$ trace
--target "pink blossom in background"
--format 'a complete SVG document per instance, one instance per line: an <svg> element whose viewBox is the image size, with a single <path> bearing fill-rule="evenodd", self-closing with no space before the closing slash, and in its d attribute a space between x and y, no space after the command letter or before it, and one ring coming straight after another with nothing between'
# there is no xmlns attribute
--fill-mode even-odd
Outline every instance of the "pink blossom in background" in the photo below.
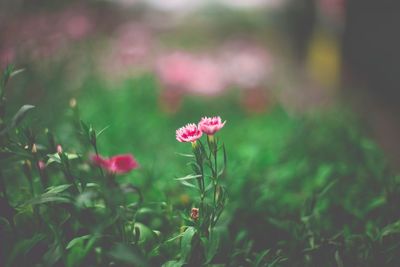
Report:
<svg viewBox="0 0 400 267"><path fill-rule="evenodd" d="M46 167L46 163L44 161L40 160L38 162L38 166L40 170L44 170Z"/></svg>
<svg viewBox="0 0 400 267"><path fill-rule="evenodd" d="M198 125L198 128L204 133L208 135L213 135L217 132L225 125L226 121L222 122L221 118L218 116L216 117L203 117L200 121Z"/></svg>
<svg viewBox="0 0 400 267"><path fill-rule="evenodd" d="M93 25L88 15L78 11L73 10L63 15L65 16L61 19L61 23L60 27L67 35L69 37L76 40L81 39L87 36L91 31L93 27Z"/></svg>
<svg viewBox="0 0 400 267"><path fill-rule="evenodd" d="M165 87L182 89L184 92L193 94L210 96L218 94L224 90L226 85L221 67L217 62L206 56L200 56L182 52L173 52L175 53L168 54L159 58L157 64L157 73L161 82Z"/></svg>
<svg viewBox="0 0 400 267"><path fill-rule="evenodd" d="M238 86L245 89L256 87L261 85L272 78L273 68L273 59L266 49L255 45L238 42L232 42L222 47L221 58L221 65L223 66L225 78L230 84Z"/></svg>
<svg viewBox="0 0 400 267"><path fill-rule="evenodd" d="M130 154L124 154L122 155L117 155L110 158L104 158L98 155L94 155L91 157L91 161L92 161L94 165L101 167L101 168L106 170L110 173L118 174L122 174L127 173L134 169L138 168L139 166L137 162L134 157Z"/></svg>
<svg viewBox="0 0 400 267"><path fill-rule="evenodd" d="M191 75L195 65L195 58L191 55L187 53L181 52L174 52L169 54L161 56L157 59L156 70L160 80L166 87L179 88L183 88L190 83Z"/></svg>
<svg viewBox="0 0 400 267"><path fill-rule="evenodd" d="M222 69L224 67L220 65L215 61L208 57L201 57L196 60L192 70L191 71L191 78L187 85L185 89L190 93L201 95L210 96L214 96L219 94L226 89L226 85Z"/></svg>
<svg viewBox="0 0 400 267"><path fill-rule="evenodd" d="M42 11L22 16L11 21L6 24L1 35L7 42L7 47L12 47L21 59L26 60L31 60L42 65L43 60L49 60L54 61L69 55L70 53L69 47L75 41L85 38L93 30L93 23L87 11L82 7L75 7L69 9L56 12L46 12Z"/></svg>
<svg viewBox="0 0 400 267"><path fill-rule="evenodd" d="M57 145L56 149L58 154L59 154L63 153L63 149L61 145Z"/></svg>
<svg viewBox="0 0 400 267"><path fill-rule="evenodd" d="M176 139L180 142L194 142L202 136L202 131L198 128L196 124L187 124L187 125L176 130Z"/></svg>

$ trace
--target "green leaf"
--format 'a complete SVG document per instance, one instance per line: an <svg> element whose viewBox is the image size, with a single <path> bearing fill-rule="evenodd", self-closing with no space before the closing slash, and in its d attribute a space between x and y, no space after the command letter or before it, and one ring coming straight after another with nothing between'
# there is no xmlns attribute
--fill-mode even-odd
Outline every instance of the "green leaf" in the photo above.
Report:
<svg viewBox="0 0 400 267"><path fill-rule="evenodd" d="M400 220L388 225L382 229L381 238L386 237L384 236L395 234L399 234L400 232Z"/></svg>
<svg viewBox="0 0 400 267"><path fill-rule="evenodd" d="M47 155L49 159L48 160L46 164L47 165L49 165L54 162L61 163L61 159L58 153L53 153L55 154L49 154ZM81 157L80 156L79 154L67 153L63 153L68 159L69 160L77 159Z"/></svg>
<svg viewBox="0 0 400 267"><path fill-rule="evenodd" d="M10 130L16 127L26 116L29 110L30 110L36 107L32 105L23 105L14 116L12 119L10 124L5 129L0 132L0 136L5 134Z"/></svg>
<svg viewBox="0 0 400 267"><path fill-rule="evenodd" d="M24 71L26 70L24 69L16 69L18 70L13 70L11 74L10 73L10 78L11 78L23 72Z"/></svg>
<svg viewBox="0 0 400 267"><path fill-rule="evenodd" d="M176 154L181 156L190 158L194 158L195 156L191 154L177 153Z"/></svg>
<svg viewBox="0 0 400 267"><path fill-rule="evenodd" d="M201 177L201 175L197 175L191 174L183 177L177 178L174 179L180 181L186 180L189 180L196 179Z"/></svg>
<svg viewBox="0 0 400 267"><path fill-rule="evenodd" d="M96 134L96 138L99 138L100 135L111 126L109 125L105 127Z"/></svg>
<svg viewBox="0 0 400 267"><path fill-rule="evenodd" d="M140 252L136 247L126 245L121 243L117 243L111 250L109 253L110 257L118 261L136 266L144 266L142 267L148 266L143 256Z"/></svg>
<svg viewBox="0 0 400 267"><path fill-rule="evenodd" d="M29 239L25 239L20 241L15 244L11 253L7 261L6 266L14 266L13 263L15 259L19 257L23 257L28 254L29 251L38 243L44 239L45 239L46 235L40 233L35 235Z"/></svg>
<svg viewBox="0 0 400 267"><path fill-rule="evenodd" d="M180 181L181 183L182 184L186 186L191 188L198 189L196 186L188 182L183 180L184 181Z"/></svg>
<svg viewBox="0 0 400 267"><path fill-rule="evenodd" d="M47 188L45 193L48 194L57 194L63 192L72 186L71 184L65 184L57 186L52 186Z"/></svg>
<svg viewBox="0 0 400 267"><path fill-rule="evenodd" d="M84 235L84 236L77 237L71 240L66 247L67 250L71 249L73 247L78 244L81 244L82 245L84 241L90 238L92 236L88 235Z"/></svg>
<svg viewBox="0 0 400 267"><path fill-rule="evenodd" d="M135 232L135 236L138 237L138 244L142 247L146 249L150 249L151 246L154 245L157 236L155 234L150 228L145 225L141 223L135 223L134 228Z"/></svg>
<svg viewBox="0 0 400 267"><path fill-rule="evenodd" d="M197 232L195 228L193 227L188 227L185 231L181 240L181 256L183 261L186 262L187 262L190 257L192 249L192 240L195 235Z"/></svg>
<svg viewBox="0 0 400 267"><path fill-rule="evenodd" d="M34 198L26 203L26 205L36 205L50 203L54 202L59 203L72 203L71 199L66 197L49 195L47 196L42 196Z"/></svg>
<svg viewBox="0 0 400 267"><path fill-rule="evenodd" d="M182 267L183 265L183 263L179 261L169 261L165 263L161 266L164 267Z"/></svg>
<svg viewBox="0 0 400 267"><path fill-rule="evenodd" d="M214 228L210 233L210 235L208 241L206 245L206 263L210 263L217 253L220 246L221 236L221 231L218 229L220 228Z"/></svg>
<svg viewBox="0 0 400 267"><path fill-rule="evenodd" d="M265 250L265 251L258 254L256 258L255 264L254 266L256 267L263 266L262 263L266 256L269 254L270 250L268 249L269 250Z"/></svg>

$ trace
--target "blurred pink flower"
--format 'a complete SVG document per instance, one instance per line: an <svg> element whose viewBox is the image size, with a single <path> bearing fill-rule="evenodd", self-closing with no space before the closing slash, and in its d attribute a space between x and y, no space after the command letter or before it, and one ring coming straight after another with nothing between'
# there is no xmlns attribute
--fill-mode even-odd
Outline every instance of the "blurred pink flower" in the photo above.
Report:
<svg viewBox="0 0 400 267"><path fill-rule="evenodd" d="M61 23L62 23L61 28L64 29L65 33L72 39L81 39L85 37L89 33L93 27L92 23L86 14L67 14Z"/></svg>
<svg viewBox="0 0 400 267"><path fill-rule="evenodd" d="M157 72L162 83L168 87L182 88L190 82L191 76L195 63L195 59L189 54L181 52L177 52L162 56L158 59L157 66Z"/></svg>
<svg viewBox="0 0 400 267"><path fill-rule="evenodd" d="M56 149L58 154L59 154L63 153L63 149L61 145L57 145Z"/></svg>
<svg viewBox="0 0 400 267"><path fill-rule="evenodd" d="M38 162L38 166L40 170L44 170L46 167L46 163L44 161L40 160Z"/></svg>
<svg viewBox="0 0 400 267"><path fill-rule="evenodd" d="M213 135L217 132L225 125L226 121L222 122L221 118L218 116L216 117L203 117L199 123L198 126L200 130L204 133L208 135Z"/></svg>
<svg viewBox="0 0 400 267"><path fill-rule="evenodd" d="M222 92L226 88L226 84L224 78L222 67L215 61L210 58L206 57L202 57L197 59L191 71L191 78L186 88L188 92L203 95L216 95Z"/></svg>
<svg viewBox="0 0 400 267"><path fill-rule="evenodd" d="M222 47L223 50L221 58L221 63L224 67L224 74L227 81L232 84L245 89L253 88L259 86L267 80L271 79L273 70L273 61L271 55L264 49L256 45L238 42L232 42Z"/></svg>
<svg viewBox="0 0 400 267"><path fill-rule="evenodd" d="M137 162L134 157L130 154L124 154L122 155L117 155L107 159L108 158L102 158L102 157L98 155L94 155L91 157L91 161L96 165L106 170L111 173L120 174L127 173L134 169L138 168L139 166Z"/></svg>
<svg viewBox="0 0 400 267"><path fill-rule="evenodd" d="M215 95L221 92L225 89L225 85L224 76L220 66L217 62L206 56L198 56L183 52L176 52L165 56L160 57L157 63L157 72L162 83L168 88L182 89L184 92L202 95Z"/></svg>
<svg viewBox="0 0 400 267"><path fill-rule="evenodd" d="M187 125L176 130L176 139L180 142L194 142L202 136L202 131L195 125L197 124L187 124Z"/></svg>

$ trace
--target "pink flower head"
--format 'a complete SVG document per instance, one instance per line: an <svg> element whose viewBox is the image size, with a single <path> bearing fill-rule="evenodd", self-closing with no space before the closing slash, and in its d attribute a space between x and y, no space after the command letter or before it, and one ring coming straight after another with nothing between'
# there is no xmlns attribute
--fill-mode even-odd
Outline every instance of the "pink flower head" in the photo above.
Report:
<svg viewBox="0 0 400 267"><path fill-rule="evenodd" d="M226 121L222 122L221 118L218 116L216 117L203 117L199 123L199 126L198 126L200 130L208 135L213 135L217 132L225 125Z"/></svg>
<svg viewBox="0 0 400 267"><path fill-rule="evenodd" d="M40 170L44 170L46 167L46 163L44 161L40 160L38 162L38 166Z"/></svg>
<svg viewBox="0 0 400 267"><path fill-rule="evenodd" d="M120 174L127 173L134 169L138 168L139 166L137 162L134 157L130 154L125 154L123 155L117 155L107 159L102 157L98 155L92 155L91 159L95 166L96 165L106 170L111 173Z"/></svg>
<svg viewBox="0 0 400 267"><path fill-rule="evenodd" d="M61 145L57 145L56 149L58 154L59 154L63 153L63 149Z"/></svg>
<svg viewBox="0 0 400 267"><path fill-rule="evenodd" d="M202 131L194 124L187 124L187 125L176 130L176 139L180 142L194 142L202 136Z"/></svg>

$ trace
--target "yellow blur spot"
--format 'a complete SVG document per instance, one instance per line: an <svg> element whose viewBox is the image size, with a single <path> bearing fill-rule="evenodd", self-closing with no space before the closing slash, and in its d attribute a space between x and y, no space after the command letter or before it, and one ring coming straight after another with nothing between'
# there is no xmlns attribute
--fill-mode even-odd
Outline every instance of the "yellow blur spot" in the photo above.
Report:
<svg viewBox="0 0 400 267"><path fill-rule="evenodd" d="M340 57L340 47L339 38L321 30L317 29L316 30L313 37L310 43L309 47L307 63L307 67L313 79L321 85L325 87L335 87L339 85L340 69L341 62Z"/></svg>

